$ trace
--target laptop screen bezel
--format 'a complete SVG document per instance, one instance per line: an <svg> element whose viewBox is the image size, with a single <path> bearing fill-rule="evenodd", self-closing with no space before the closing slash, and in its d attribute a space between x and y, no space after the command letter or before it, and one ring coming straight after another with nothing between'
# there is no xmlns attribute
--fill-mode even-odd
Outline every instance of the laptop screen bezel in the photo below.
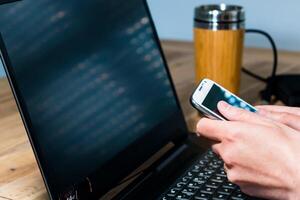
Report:
<svg viewBox="0 0 300 200"><path fill-rule="evenodd" d="M19 89L14 71L8 55L2 35L0 33L0 39L1 61L3 64L6 74L14 96L23 122L30 142L36 159L44 180L46 187L51 199L57 199L59 193L55 187L55 181L49 178L51 172L47 166L46 162L43 158L40 153L42 148L36 140L32 123L24 100ZM179 141L183 141L187 136L188 129L187 128L182 110L177 94L174 83L171 76L160 42L154 23L153 19L151 15L147 0L141 0L145 8L147 16L149 17L150 25L153 31L154 41L157 45L159 51L169 79L171 87L174 93L174 97L176 101L178 108L178 117L182 122L184 130L174 132L174 134L159 148L149 156L149 158L156 152L160 150L166 143L172 142L176 144ZM113 185L108 185L104 189L99 191L99 195L103 194L113 187ZM133 170L143 163L146 159L140 162L136 166ZM123 178L127 176L125 174ZM127 175L130 173L129 170ZM115 184L119 183L117 181ZM118 180L121 181L122 179Z"/></svg>

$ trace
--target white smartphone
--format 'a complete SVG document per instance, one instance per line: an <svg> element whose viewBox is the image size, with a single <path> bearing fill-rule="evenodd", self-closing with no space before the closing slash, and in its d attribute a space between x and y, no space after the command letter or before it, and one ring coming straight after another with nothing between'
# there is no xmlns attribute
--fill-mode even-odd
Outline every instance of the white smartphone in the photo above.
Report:
<svg viewBox="0 0 300 200"><path fill-rule="evenodd" d="M206 116L208 117L217 119L222 120L228 120L217 110L217 105L219 101L224 101L228 103L233 106L237 107L253 112L257 112L257 109L251 105L235 95L229 91L213 81L208 79L203 79L192 95L190 99L191 103L193 106L195 108Z"/></svg>

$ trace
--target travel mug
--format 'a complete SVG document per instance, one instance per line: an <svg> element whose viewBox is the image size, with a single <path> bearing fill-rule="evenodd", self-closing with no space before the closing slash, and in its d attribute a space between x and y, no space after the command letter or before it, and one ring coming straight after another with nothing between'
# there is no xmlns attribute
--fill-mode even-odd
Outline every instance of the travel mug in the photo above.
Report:
<svg viewBox="0 0 300 200"><path fill-rule="evenodd" d="M226 88L233 93L238 94L240 82L240 75L242 62L245 25L245 14L244 10L241 6L220 4L221 5L205 5L195 8L194 29L195 61L196 83L197 83L204 78L208 78L218 83Z"/></svg>

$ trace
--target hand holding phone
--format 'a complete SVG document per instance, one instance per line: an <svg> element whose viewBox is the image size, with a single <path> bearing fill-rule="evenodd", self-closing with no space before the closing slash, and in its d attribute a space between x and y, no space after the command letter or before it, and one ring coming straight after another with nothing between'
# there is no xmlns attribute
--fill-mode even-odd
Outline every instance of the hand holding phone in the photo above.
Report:
<svg viewBox="0 0 300 200"><path fill-rule="evenodd" d="M257 109L248 103L213 81L208 79L203 79L198 86L192 95L190 99L191 103L193 106L195 108L206 116L221 120L228 120L217 110L217 105L219 101L224 101L228 103L233 106L241 108L247 110L251 112L257 112Z"/></svg>

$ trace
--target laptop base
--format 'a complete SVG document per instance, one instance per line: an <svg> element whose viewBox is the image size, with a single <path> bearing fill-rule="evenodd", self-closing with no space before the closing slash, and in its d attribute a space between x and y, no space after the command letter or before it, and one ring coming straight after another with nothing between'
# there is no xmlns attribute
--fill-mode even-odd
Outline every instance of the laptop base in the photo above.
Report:
<svg viewBox="0 0 300 200"><path fill-rule="evenodd" d="M192 135L191 134L182 145L178 147L179 151L174 151L175 156L169 155L170 158L167 164L163 164L158 166L155 171L139 183L133 183L134 187L118 195L115 199L149 199L172 200L206 200L210 199L215 200L223 200L227 199L240 200L253 200L258 198L251 197L242 193L238 186L229 182L223 168L223 161L215 154L210 150L205 150L198 145L199 138Z"/></svg>

